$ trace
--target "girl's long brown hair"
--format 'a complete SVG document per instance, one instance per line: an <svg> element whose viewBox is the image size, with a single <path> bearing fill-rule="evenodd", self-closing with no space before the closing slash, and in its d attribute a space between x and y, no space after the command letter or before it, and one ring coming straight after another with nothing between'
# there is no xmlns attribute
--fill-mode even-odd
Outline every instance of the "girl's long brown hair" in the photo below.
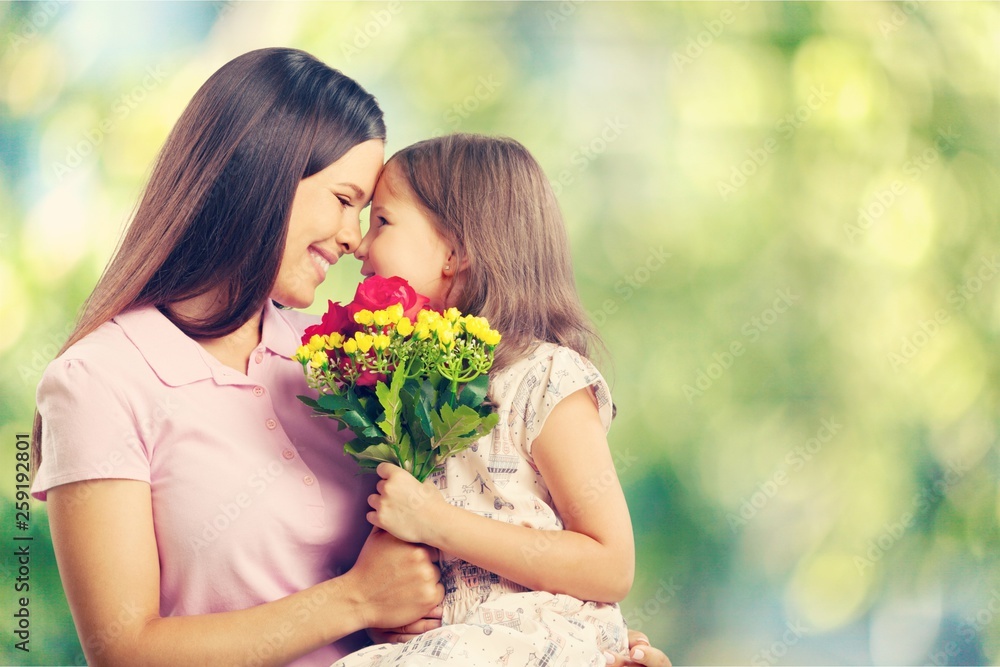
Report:
<svg viewBox="0 0 1000 667"><path fill-rule="evenodd" d="M398 169L421 205L429 212L440 234L456 246L458 266L468 261L457 285L456 305L461 311L485 317L502 335L492 373L504 369L541 340L561 344L589 357L602 347L581 303L574 281L569 245L564 222L551 187L540 166L523 145L511 139L468 134L453 134L422 141L395 153L385 167Z"/></svg>
<svg viewBox="0 0 1000 667"><path fill-rule="evenodd" d="M129 229L85 305L73 332L59 354L122 312L142 306L157 306L186 334L197 339L219 337L235 331L263 307L276 279L284 247L291 205L299 181L327 167L356 145L372 139L386 139L383 115L375 99L353 80L301 50L268 47L241 55L220 68L197 91L168 137L158 157ZM169 310L170 305L215 290L220 292L219 306L200 321L182 320ZM33 470L41 463L42 421L36 410L32 436Z"/></svg>

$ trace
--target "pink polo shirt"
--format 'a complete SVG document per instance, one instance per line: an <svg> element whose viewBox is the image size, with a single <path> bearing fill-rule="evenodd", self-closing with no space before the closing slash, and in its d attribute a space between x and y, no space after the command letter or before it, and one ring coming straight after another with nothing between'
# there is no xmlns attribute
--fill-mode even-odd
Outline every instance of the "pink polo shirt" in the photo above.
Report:
<svg viewBox="0 0 1000 667"><path fill-rule="evenodd" d="M300 364L291 359L303 330L316 319L301 313L277 310L269 301L264 313L261 343L252 354L246 376L223 365L152 306L121 314L71 347L47 367L37 391L37 405L43 419L42 460L32 492L43 501L49 488L81 480L120 478L149 482L161 574L160 614L164 616L191 615L242 609L284 597L340 574L352 566L371 528L365 521L367 495L374 491L374 477L358 475L358 466L342 452L343 438L332 419L314 418L295 395L309 395ZM291 663L298 666L325 666L368 642L360 632ZM247 650L247 660L270 654L281 637L280 627Z"/></svg>

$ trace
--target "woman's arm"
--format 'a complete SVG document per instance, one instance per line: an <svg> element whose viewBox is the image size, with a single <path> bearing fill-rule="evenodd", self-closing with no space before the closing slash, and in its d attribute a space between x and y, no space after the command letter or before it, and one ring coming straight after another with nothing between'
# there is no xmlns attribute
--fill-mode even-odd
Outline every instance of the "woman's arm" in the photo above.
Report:
<svg viewBox="0 0 1000 667"><path fill-rule="evenodd" d="M128 480L99 480L67 484L48 490L48 512L58 566L84 652L90 665L128 665L231 664L281 665L355 631L372 625L392 627L417 620L441 600L443 593L438 573L426 549L416 549L381 531L374 531L364 546L355 566L343 575L284 598L244 610L196 616L160 618L160 575L149 484Z"/></svg>
<svg viewBox="0 0 1000 667"><path fill-rule="evenodd" d="M404 540L429 544L534 590L565 593L581 599L608 602L621 601L630 590L634 573L634 547L630 518L592 393L587 387L567 396L552 409L532 447L534 461L550 492L566 530L543 531L489 519L448 504L429 481L421 485L409 473L389 464L381 464L376 471L383 479L378 485L379 494L368 498L374 510L368 514L369 521Z"/></svg>

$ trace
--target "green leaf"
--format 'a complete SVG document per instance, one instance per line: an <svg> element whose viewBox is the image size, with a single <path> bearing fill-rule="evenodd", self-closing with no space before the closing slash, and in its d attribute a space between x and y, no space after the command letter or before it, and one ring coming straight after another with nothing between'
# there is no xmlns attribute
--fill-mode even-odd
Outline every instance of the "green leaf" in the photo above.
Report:
<svg viewBox="0 0 1000 667"><path fill-rule="evenodd" d="M479 432L485 420L474 410L465 405L452 410L450 405L444 405L439 412L432 412L431 418L434 434L432 439L434 448L441 452L454 453L471 445L473 441L479 437Z"/></svg>
<svg viewBox="0 0 1000 667"><path fill-rule="evenodd" d="M318 411L322 411L318 402L314 399L310 397L300 395L296 397L300 400L300 401L314 410Z"/></svg>
<svg viewBox="0 0 1000 667"><path fill-rule="evenodd" d="M456 393L452 386L452 382L446 378L442 378L441 382L438 386L438 396L435 408L440 411L446 405L453 408L457 406Z"/></svg>
<svg viewBox="0 0 1000 667"><path fill-rule="evenodd" d="M384 411L384 419L377 424L387 436L389 442L400 443L401 433L400 415L402 410L402 404L400 396L405 380L406 372L405 366L400 366L393 372L390 386L381 381L376 384L376 395Z"/></svg>
<svg viewBox="0 0 1000 667"><path fill-rule="evenodd" d="M410 461L411 465L408 469L412 469L412 465L414 457L411 448L411 439L409 434L404 431L401 435L397 448L397 454L400 461L405 462Z"/></svg>
<svg viewBox="0 0 1000 667"><path fill-rule="evenodd" d="M319 396L317 404L324 411L335 412L344 410L355 409L348 395L337 395L326 394Z"/></svg>
<svg viewBox="0 0 1000 667"><path fill-rule="evenodd" d="M463 386L459 394L459 404L475 408L482 404L487 394L489 382L489 377L486 373L474 379Z"/></svg>
<svg viewBox="0 0 1000 667"><path fill-rule="evenodd" d="M364 449L356 450L352 447L352 443L345 444L344 449L345 453L351 456L361 464L366 465L362 462L371 461L376 463L383 462L387 462L400 465L400 461L394 449L388 443L380 442L380 443L367 446Z"/></svg>

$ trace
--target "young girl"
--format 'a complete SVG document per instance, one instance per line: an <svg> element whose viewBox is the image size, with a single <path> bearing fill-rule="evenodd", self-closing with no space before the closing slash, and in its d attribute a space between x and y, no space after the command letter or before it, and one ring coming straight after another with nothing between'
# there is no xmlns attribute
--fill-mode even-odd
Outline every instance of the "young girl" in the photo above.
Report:
<svg viewBox="0 0 1000 667"><path fill-rule="evenodd" d="M370 229L357 250L364 275L402 276L436 308L452 307L486 317L503 336L491 374L490 397L498 405L500 424L470 449L448 460L445 469L421 485L408 472L388 464L379 466L378 494L370 496L369 521L403 540L439 547L445 595L443 626L403 644L383 644L364 649L335 664L339 667L362 665L607 665L608 654L626 651L626 628L617 604L630 591L634 570L634 546L630 518L605 437L614 411L606 381L586 357L595 339L575 291L567 239L555 198L539 165L517 141L469 135L453 135L417 143L394 156L384 168L374 194Z"/></svg>

